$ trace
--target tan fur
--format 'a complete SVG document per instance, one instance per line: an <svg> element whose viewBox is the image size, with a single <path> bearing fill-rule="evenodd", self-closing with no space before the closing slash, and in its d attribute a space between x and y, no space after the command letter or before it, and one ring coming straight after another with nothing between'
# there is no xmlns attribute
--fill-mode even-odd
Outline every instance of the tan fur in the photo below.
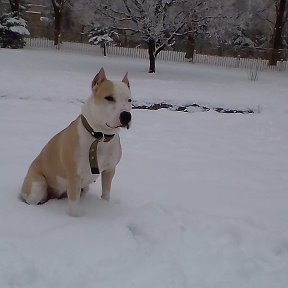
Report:
<svg viewBox="0 0 288 288"><path fill-rule="evenodd" d="M50 196L61 197L61 195L67 191L59 191L58 188L57 177L66 178L66 179L79 177L75 171L77 171L76 162L75 160L77 156L79 144L79 140L77 130L77 126L80 121L80 117L76 118L69 126L56 135L51 139L32 163L25 178L21 193L22 199L27 199L28 196L31 190L32 182L38 181L41 182L45 181L47 184L47 193L41 202L45 202L48 198L48 191ZM71 199L75 199L75 194L71 191Z"/></svg>
<svg viewBox="0 0 288 288"><path fill-rule="evenodd" d="M114 89L112 81L106 80L107 81L103 82L101 86L95 85L92 89L92 90L94 97L95 103L99 103L104 100L102 99L107 96L113 95L113 91Z"/></svg>
<svg viewBox="0 0 288 288"><path fill-rule="evenodd" d="M69 213L73 216L78 216L78 210L77 208L81 191L87 191L87 186L99 176L91 173L88 157L91 144L96 140L86 129L83 125L80 116L66 128L56 135L51 139L32 163L24 180L20 196L26 202L30 204L36 204L43 203L52 197L60 198L67 192L69 207ZM121 159L121 148L119 136L118 134L120 127L130 128L130 122L122 125L120 118L122 112L130 114L131 106L129 83L127 73L120 84L107 80L103 67L92 81L92 94L88 100L83 106L82 113L93 130L108 134L115 134L114 138L108 143L99 142L97 152L98 163L102 181L102 198L109 201L112 179L115 173L115 167ZM113 97L114 101L109 101L105 97Z"/></svg>

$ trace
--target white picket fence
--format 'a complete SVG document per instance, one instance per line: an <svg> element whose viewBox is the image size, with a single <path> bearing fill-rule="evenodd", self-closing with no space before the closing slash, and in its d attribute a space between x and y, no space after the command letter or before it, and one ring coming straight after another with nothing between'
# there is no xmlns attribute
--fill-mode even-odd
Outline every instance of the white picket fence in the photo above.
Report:
<svg viewBox="0 0 288 288"><path fill-rule="evenodd" d="M55 41L44 38L25 38L27 48L40 48L53 49L57 49L67 51L77 51L87 53L91 53L97 55L102 55L103 51L103 49L99 46L92 45L84 43L68 42L63 42L57 46L55 48L54 43L54 42Z"/></svg>
<svg viewBox="0 0 288 288"><path fill-rule="evenodd" d="M189 62L197 64L201 64L212 65L230 68L238 68L262 70L268 70L281 71L288 70L288 61L283 61L279 62L276 66L268 66L268 60L244 58L225 57L219 56L204 55L195 53L192 61L186 58L185 57L185 52L169 51L162 51L157 55L157 60L176 62ZM137 48L130 48L113 46L109 46L107 49L107 55L143 59L149 59L149 57L147 49ZM75 51L87 53L95 55L103 55L103 49L99 46L84 43L66 42L62 42L57 48L66 51ZM54 41L43 38L26 38L26 47L37 48L55 49L53 42Z"/></svg>
<svg viewBox="0 0 288 288"><path fill-rule="evenodd" d="M226 57L195 54L194 56L193 63L205 64L212 65L220 66L230 68L256 69L261 71L265 70L282 71L288 70L288 62L286 61L278 61L277 65L276 66L272 66L268 65L268 60L259 59L245 58Z"/></svg>
<svg viewBox="0 0 288 288"><path fill-rule="evenodd" d="M266 70L270 70L281 71L288 70L288 62L286 61L277 62L277 66L268 66L268 60L258 59L242 58L228 57L205 55L195 53L192 61L189 59L185 58L185 52L169 51L162 51L157 55L157 60L169 61L174 62L191 62L197 64L203 64L219 66L230 68L240 68L249 69ZM122 47L110 46L107 50L108 55L129 57L136 58L145 59L149 59L149 57L147 49L135 48L128 48Z"/></svg>

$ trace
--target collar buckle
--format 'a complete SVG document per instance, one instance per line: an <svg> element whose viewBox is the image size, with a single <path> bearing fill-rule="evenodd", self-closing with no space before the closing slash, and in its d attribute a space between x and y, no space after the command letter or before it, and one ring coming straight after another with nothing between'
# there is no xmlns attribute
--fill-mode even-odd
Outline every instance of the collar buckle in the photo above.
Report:
<svg viewBox="0 0 288 288"><path fill-rule="evenodd" d="M99 132L91 131L91 135L97 139L97 140L101 140L104 136L105 135L101 132Z"/></svg>
<svg viewBox="0 0 288 288"><path fill-rule="evenodd" d="M108 142L116 135L114 134L110 135L95 131L93 129L89 124L86 118L81 114L81 119L82 123L85 128L95 139L99 141L103 139L104 142Z"/></svg>

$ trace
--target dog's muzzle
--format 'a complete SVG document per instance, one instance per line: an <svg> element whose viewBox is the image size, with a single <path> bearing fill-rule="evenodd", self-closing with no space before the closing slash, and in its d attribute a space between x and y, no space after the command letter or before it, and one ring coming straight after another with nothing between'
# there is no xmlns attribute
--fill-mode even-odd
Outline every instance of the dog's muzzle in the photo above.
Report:
<svg viewBox="0 0 288 288"><path fill-rule="evenodd" d="M123 127L127 127L128 129L129 125L130 121L131 123L131 113L126 111L124 111L120 113L120 122L122 126Z"/></svg>

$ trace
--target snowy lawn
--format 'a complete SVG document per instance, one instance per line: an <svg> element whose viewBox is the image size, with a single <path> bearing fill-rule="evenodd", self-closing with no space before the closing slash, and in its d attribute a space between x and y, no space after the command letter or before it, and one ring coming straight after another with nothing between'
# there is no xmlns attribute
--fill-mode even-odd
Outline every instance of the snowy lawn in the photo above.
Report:
<svg viewBox="0 0 288 288"><path fill-rule="evenodd" d="M0 214L0 287L56 288L111 288L148 288L191 288L283 288L288 286L288 91L287 72L260 72L259 81L251 82L247 71L195 65L157 62L157 75L146 74L147 62L121 58L107 58L45 50L10 50L0 49L0 175L1 191ZM196 103L210 107L245 108L254 109L258 113L246 115L218 113L214 111L187 113L164 110L153 111L133 110L133 125L129 131L122 131L123 156L113 182L110 203L100 200L100 185L96 182L80 203L85 215L79 218L68 217L66 199L50 201L40 206L28 206L17 199L23 179L31 162L51 137L69 124L80 112L81 102L89 96L91 80L102 65L110 79L121 79L128 70L134 98L137 103L157 103L163 101L179 104Z"/></svg>

